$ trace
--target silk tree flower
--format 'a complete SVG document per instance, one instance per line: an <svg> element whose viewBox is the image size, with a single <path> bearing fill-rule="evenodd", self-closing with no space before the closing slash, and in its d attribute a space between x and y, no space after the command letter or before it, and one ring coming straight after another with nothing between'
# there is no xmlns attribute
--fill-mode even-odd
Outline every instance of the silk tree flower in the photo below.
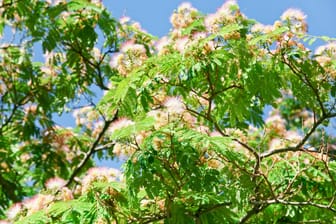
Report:
<svg viewBox="0 0 336 224"><path fill-rule="evenodd" d="M335 65L336 57L336 42L331 42L327 44L319 47L318 47L315 52L315 58L318 63L322 66L328 75L331 79L335 79L336 77ZM320 79L324 79L323 75Z"/></svg>
<svg viewBox="0 0 336 224"><path fill-rule="evenodd" d="M98 6L102 6L102 0L90 0L91 3L97 5Z"/></svg>
<svg viewBox="0 0 336 224"><path fill-rule="evenodd" d="M15 219L20 213L21 212L23 211L23 204L21 203L16 203L12 205L7 211L7 218L11 220Z"/></svg>
<svg viewBox="0 0 336 224"><path fill-rule="evenodd" d="M33 214L33 213L45 208L47 206L56 198L52 195L38 194L30 198L29 198L23 201L24 208L28 209L27 210L27 215Z"/></svg>
<svg viewBox="0 0 336 224"><path fill-rule="evenodd" d="M336 58L336 42L332 42L325 45L321 46L319 46L315 51L315 55L319 56L320 55L329 55L327 56Z"/></svg>
<svg viewBox="0 0 336 224"><path fill-rule="evenodd" d="M136 151L136 147L133 146L129 144L116 143L113 148L113 152L115 155L121 159L126 159L130 156Z"/></svg>
<svg viewBox="0 0 336 224"><path fill-rule="evenodd" d="M114 121L111 125L109 129L110 132L112 133L117 130L134 124L134 122L126 118L119 118L118 120Z"/></svg>
<svg viewBox="0 0 336 224"><path fill-rule="evenodd" d="M297 131L292 131L292 130L290 131L286 131L284 138L285 139L288 146L292 146L293 147L301 141L302 137Z"/></svg>
<svg viewBox="0 0 336 224"><path fill-rule="evenodd" d="M176 50L183 54L185 51L187 47L188 49L189 43L189 38L187 37L183 37L181 38L180 38L175 41L175 45L174 45Z"/></svg>
<svg viewBox="0 0 336 224"><path fill-rule="evenodd" d="M120 53L114 55L111 60L110 65L112 67L118 70L118 71L122 76L126 76L134 69L142 65L147 58L147 55L145 47L141 44L137 44L132 40L126 42L122 45L120 49Z"/></svg>
<svg viewBox="0 0 336 224"><path fill-rule="evenodd" d="M207 31L211 33L218 32L222 26L233 21L235 19L235 15L236 7L238 10L238 6L235 0L229 0L224 3L216 12L217 13L210 14L206 16L204 21Z"/></svg>
<svg viewBox="0 0 336 224"><path fill-rule="evenodd" d="M301 10L290 8L283 13L280 18L283 21L288 21L291 26L293 31L299 32L306 33L308 28L305 20L306 18L306 16Z"/></svg>
<svg viewBox="0 0 336 224"><path fill-rule="evenodd" d="M54 6L61 4L66 4L66 1L64 0L46 0L47 3Z"/></svg>
<svg viewBox="0 0 336 224"><path fill-rule="evenodd" d="M115 181L119 178L120 174L120 171L116 169L112 168L102 167L93 167L88 170L86 175L82 180L82 194L86 192L90 189L92 183L95 182L110 182Z"/></svg>
<svg viewBox="0 0 336 224"><path fill-rule="evenodd" d="M176 12L174 12L170 18L170 21L174 29L179 29L188 27L191 24L196 20L197 16L197 9L193 8L191 4L189 3L182 3L178 8Z"/></svg>
<svg viewBox="0 0 336 224"><path fill-rule="evenodd" d="M266 34L270 33L274 30L274 26L270 25L266 25L259 23L254 24L251 28L251 32L254 33L261 33Z"/></svg>
<svg viewBox="0 0 336 224"><path fill-rule="evenodd" d="M157 110L153 110L149 112L148 111L147 115L150 116L154 117L155 121L154 127L155 129L159 129L159 128L164 126L168 124L168 113L165 111Z"/></svg>
<svg viewBox="0 0 336 224"><path fill-rule="evenodd" d="M159 40L155 42L154 46L156 50L158 55L163 55L169 52L169 45L171 44L169 38L166 36L163 37L159 39Z"/></svg>
<svg viewBox="0 0 336 224"><path fill-rule="evenodd" d="M276 149L283 148L286 146L284 140L283 140L279 138L273 138L269 143L269 148L272 150Z"/></svg>
<svg viewBox="0 0 336 224"><path fill-rule="evenodd" d="M131 18L130 20L130 17L126 16L122 16L119 20L120 23L123 24L128 24L126 23L130 22Z"/></svg>
<svg viewBox="0 0 336 224"><path fill-rule="evenodd" d="M185 110L186 109L185 106L180 97L167 97L164 103L164 105L167 109L168 113L173 114L182 114Z"/></svg>
<svg viewBox="0 0 336 224"><path fill-rule="evenodd" d="M282 18L280 19L284 21L287 20L291 20L295 19L293 20L304 21L306 18L306 16L301 10L297 9L289 8L291 9L288 9L282 14L280 18Z"/></svg>
<svg viewBox="0 0 336 224"><path fill-rule="evenodd" d="M284 135L286 130L286 123L284 119L280 116L278 112L273 112L265 121L265 122L267 125L267 130L270 132L274 132L279 135Z"/></svg>
<svg viewBox="0 0 336 224"><path fill-rule="evenodd" d="M55 178L51 178L46 181L45 186L47 189L52 190L57 190L65 186L66 182L64 179L57 177L53 177Z"/></svg>

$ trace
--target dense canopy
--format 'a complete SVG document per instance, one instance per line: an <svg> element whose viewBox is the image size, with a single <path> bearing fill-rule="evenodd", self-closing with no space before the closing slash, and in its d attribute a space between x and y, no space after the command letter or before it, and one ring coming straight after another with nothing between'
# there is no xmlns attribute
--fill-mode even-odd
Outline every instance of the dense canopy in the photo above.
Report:
<svg viewBox="0 0 336 224"><path fill-rule="evenodd" d="M114 19L99 0L4 0L0 5L0 30L2 37L0 44L0 211L1 223L189 223L336 223L336 141L335 132L336 102L336 40L325 36L318 37L307 35L306 15L298 9L288 9L274 24L265 25L245 16L235 1L226 1L215 13L205 15L188 3L181 4L171 17L172 28L165 37L158 38L144 31L140 24L127 17ZM125 161L120 169L96 166L102 160L111 161L111 166L117 160ZM75 125L70 127L59 122L58 116L65 116L72 114ZM326 43L314 50L311 46L318 39ZM37 56L44 53L43 61Z"/></svg>

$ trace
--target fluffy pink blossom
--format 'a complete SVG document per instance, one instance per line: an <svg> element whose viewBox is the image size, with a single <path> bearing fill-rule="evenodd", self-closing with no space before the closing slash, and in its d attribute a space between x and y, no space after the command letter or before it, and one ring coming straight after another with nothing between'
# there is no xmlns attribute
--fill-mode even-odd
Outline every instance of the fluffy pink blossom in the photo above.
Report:
<svg viewBox="0 0 336 224"><path fill-rule="evenodd" d="M260 23L256 23L258 24L254 24L251 28L251 32L256 33L262 33L266 34L272 32L274 28L273 26L269 25L264 25Z"/></svg>
<svg viewBox="0 0 336 224"><path fill-rule="evenodd" d="M51 178L46 181L45 185L47 189L52 190L57 190L65 186L66 182L64 179L57 177L53 177L55 178Z"/></svg>
<svg viewBox="0 0 336 224"><path fill-rule="evenodd" d="M28 210L28 213L27 214L29 215L40 210L44 208L48 205L54 200L54 196L50 195L38 194L31 198L24 200L23 203L24 207Z"/></svg>
<svg viewBox="0 0 336 224"><path fill-rule="evenodd" d="M282 18L280 19L284 21L287 20L291 20L295 19L293 20L304 21L306 18L306 16L301 10L297 9L289 8L291 9L288 9L282 14L280 18Z"/></svg>
<svg viewBox="0 0 336 224"><path fill-rule="evenodd" d="M184 112L185 110L185 106L182 101L180 97L167 97L167 98L164 103L164 105L167 109L168 113L173 113L180 114Z"/></svg>
<svg viewBox="0 0 336 224"><path fill-rule="evenodd" d="M180 53L184 53L186 48L188 47L189 38L185 37L184 37L177 39L175 42L175 47Z"/></svg>
<svg viewBox="0 0 336 224"><path fill-rule="evenodd" d="M87 172L87 174L82 180L82 184L83 188L82 189L82 193L86 192L90 187L91 184L96 181L101 181L108 182L115 181L121 175L119 170L113 168L103 167L92 167L94 168L90 168Z"/></svg>
<svg viewBox="0 0 336 224"><path fill-rule="evenodd" d="M155 127L155 129L159 129L159 128L164 126L168 124L168 113L160 110L153 110L147 113L148 116L154 117L155 121L154 129Z"/></svg>
<svg viewBox="0 0 336 224"><path fill-rule="evenodd" d="M280 17L282 21L288 21L291 25L291 30L295 32L303 32L303 33L307 32L308 26L307 28L307 24L305 20L306 16L303 12L297 9L288 9Z"/></svg>
<svg viewBox="0 0 336 224"><path fill-rule="evenodd" d="M0 220L0 224L12 224L12 222L4 220Z"/></svg>
<svg viewBox="0 0 336 224"><path fill-rule="evenodd" d="M224 14L230 14L232 10L233 7L238 7L238 5L236 1L237 0L227 0L219 9L218 7L217 13Z"/></svg>
<svg viewBox="0 0 336 224"><path fill-rule="evenodd" d="M319 55L326 54L324 53L330 54L330 53L335 55L336 57L336 42L332 42L325 45L321 46L319 46L315 51L315 55Z"/></svg>
<svg viewBox="0 0 336 224"><path fill-rule="evenodd" d="M121 48L120 49L120 53L116 54L114 54L111 60L110 65L111 67L116 68L121 75L126 76L135 68L136 68L142 65L147 58L147 54L146 49L143 44L135 44L133 40L131 40L122 44Z"/></svg>
<svg viewBox="0 0 336 224"><path fill-rule="evenodd" d="M134 124L134 122L126 118L120 118L112 123L110 128L109 131L114 132L114 131Z"/></svg>
<svg viewBox="0 0 336 224"><path fill-rule="evenodd" d="M22 203L16 203L12 205L7 211L7 218L11 220L13 219L22 211L23 207Z"/></svg>
<svg viewBox="0 0 336 224"><path fill-rule="evenodd" d="M196 19L197 11L190 3L182 3L178 8L176 12L174 12L170 18L170 21L173 26L173 28L178 29L184 28L188 26Z"/></svg>
<svg viewBox="0 0 336 224"><path fill-rule="evenodd" d="M129 22L130 20L130 18L126 16L122 16L119 20L119 21L121 24L125 24Z"/></svg>
<svg viewBox="0 0 336 224"><path fill-rule="evenodd" d="M167 46L170 44L170 41L168 37L166 36L165 36L161 38L155 43L155 47L159 55L161 55L165 53L167 51L165 51Z"/></svg>

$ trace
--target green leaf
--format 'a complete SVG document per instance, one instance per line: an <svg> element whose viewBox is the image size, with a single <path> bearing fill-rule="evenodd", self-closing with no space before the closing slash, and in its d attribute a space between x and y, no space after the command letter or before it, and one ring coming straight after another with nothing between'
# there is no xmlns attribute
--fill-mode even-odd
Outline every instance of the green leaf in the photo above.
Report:
<svg viewBox="0 0 336 224"><path fill-rule="evenodd" d="M80 213L84 213L86 211L90 210L92 204L90 203L77 200L72 200L68 201L62 201L53 203L51 207L47 210L48 214L55 216L61 215L63 213L68 210L75 210Z"/></svg>
<svg viewBox="0 0 336 224"><path fill-rule="evenodd" d="M40 211L36 212L31 215L24 217L13 223L18 224L42 224L49 223L51 221L48 216L47 216L45 211L41 210L43 211Z"/></svg>
<svg viewBox="0 0 336 224"><path fill-rule="evenodd" d="M314 37L310 39L308 43L310 45L312 45L316 40L316 38Z"/></svg>
<svg viewBox="0 0 336 224"><path fill-rule="evenodd" d="M279 28L267 34L261 35L254 38L247 43L250 45L254 45L260 42L263 43L268 40L285 32L288 31L288 27L283 27Z"/></svg>
<svg viewBox="0 0 336 224"><path fill-rule="evenodd" d="M331 88L330 93L332 97L336 97L336 85L334 82L334 84Z"/></svg>
<svg viewBox="0 0 336 224"><path fill-rule="evenodd" d="M155 119L153 117L149 116L139 121L132 125L119 129L115 130L111 136L112 141L113 140L116 140L130 137L135 134L141 131L145 131L151 129L155 123Z"/></svg>
<svg viewBox="0 0 336 224"><path fill-rule="evenodd" d="M223 36L232 32L237 31L243 28L243 26L238 24L232 23L232 24L224 26L219 32L219 34Z"/></svg>
<svg viewBox="0 0 336 224"><path fill-rule="evenodd" d="M71 0L71 1L67 3L68 10L73 11L81 10L85 9L89 9L98 12L96 13L100 13L104 10L100 7L99 7L96 5L87 0Z"/></svg>

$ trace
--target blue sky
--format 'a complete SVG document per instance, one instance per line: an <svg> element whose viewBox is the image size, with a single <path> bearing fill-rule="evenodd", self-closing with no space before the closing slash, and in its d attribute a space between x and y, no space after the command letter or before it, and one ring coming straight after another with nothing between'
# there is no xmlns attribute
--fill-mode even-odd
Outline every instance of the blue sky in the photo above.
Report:
<svg viewBox="0 0 336 224"><path fill-rule="evenodd" d="M334 24L336 20L336 0L237 0L238 3L242 12L250 18L255 19L260 22L266 24L272 24L287 8L297 8L302 10L307 16L307 20L309 27L309 33L313 35L325 35L333 37L336 37L336 27ZM171 13L184 1L178 0L144 0L140 1L132 0L103 0L106 7L111 11L113 16L118 18L124 15L128 16L141 23L142 27L150 33L157 36L163 36L168 33L171 26L169 20ZM212 13L224 3L224 0L190 0L189 2L200 11L204 13Z"/></svg>

